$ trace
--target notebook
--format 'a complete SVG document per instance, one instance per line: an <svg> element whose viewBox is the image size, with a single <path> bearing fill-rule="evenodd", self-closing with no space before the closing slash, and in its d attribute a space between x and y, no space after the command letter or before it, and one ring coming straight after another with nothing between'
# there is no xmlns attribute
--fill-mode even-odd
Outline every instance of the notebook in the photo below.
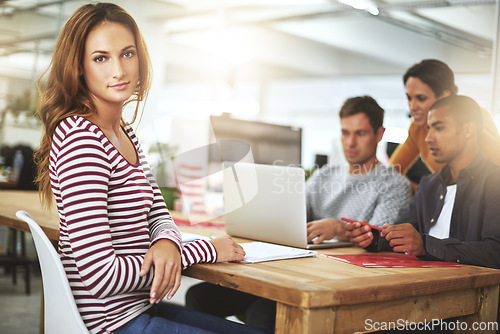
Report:
<svg viewBox="0 0 500 334"><path fill-rule="evenodd" d="M305 174L303 168L288 166L266 165L241 162L233 163L225 162L223 172L223 186L226 232L230 235L255 240L308 249L353 246L350 242L339 241L335 239L315 245L307 243L306 219Z"/></svg>
<svg viewBox="0 0 500 334"><path fill-rule="evenodd" d="M245 263L255 263L269 261L288 259L307 257L315 257L318 252L311 250L294 248L275 244L255 241L253 242L240 243L245 252L244 259L240 262ZM185 232L181 232L182 243L188 243L200 239L209 241L211 239L203 235Z"/></svg>

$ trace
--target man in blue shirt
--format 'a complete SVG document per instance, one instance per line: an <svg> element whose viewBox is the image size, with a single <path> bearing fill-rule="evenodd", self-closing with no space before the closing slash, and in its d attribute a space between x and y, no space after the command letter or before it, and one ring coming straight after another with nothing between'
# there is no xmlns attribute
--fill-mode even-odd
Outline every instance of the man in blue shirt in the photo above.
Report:
<svg viewBox="0 0 500 334"><path fill-rule="evenodd" d="M422 178L418 190L407 211L398 217L396 225L384 225L384 230L380 233L358 223L347 224L347 235L356 246L367 247L378 250L393 250L431 259L496 268L500 268L500 172L500 166L485 158L479 147L482 124L480 108L473 99L463 96L450 96L437 101L431 108L428 115L429 132L426 139L436 162L447 164L440 172Z"/></svg>

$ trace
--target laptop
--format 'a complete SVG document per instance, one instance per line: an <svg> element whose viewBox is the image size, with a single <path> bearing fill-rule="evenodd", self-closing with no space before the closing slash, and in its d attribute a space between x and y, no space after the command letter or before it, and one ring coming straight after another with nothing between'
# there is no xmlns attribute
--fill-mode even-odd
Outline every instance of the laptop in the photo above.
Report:
<svg viewBox="0 0 500 334"><path fill-rule="evenodd" d="M241 162L233 163L225 162L223 172L223 190L226 231L229 235L244 238L306 249L329 248L352 246L352 243L332 239L316 245L311 243L307 244L305 171L301 168L289 166L266 165Z"/></svg>

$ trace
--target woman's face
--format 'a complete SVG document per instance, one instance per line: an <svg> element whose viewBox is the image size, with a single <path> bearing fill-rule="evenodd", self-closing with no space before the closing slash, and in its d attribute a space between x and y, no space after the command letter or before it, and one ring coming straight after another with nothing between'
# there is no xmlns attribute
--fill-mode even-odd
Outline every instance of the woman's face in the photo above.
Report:
<svg viewBox="0 0 500 334"><path fill-rule="evenodd" d="M88 35L85 46L85 52L83 62L83 75L93 100L98 110L103 107L106 108L115 105L121 107L125 101L129 99L135 90L139 79L139 61L133 33L126 27L119 23L105 21L95 27Z"/></svg>
<svg viewBox="0 0 500 334"><path fill-rule="evenodd" d="M437 100L450 94L447 90L441 95L443 96L436 97L434 93L430 87L418 78L414 77L409 77L405 85L406 93L410 110L410 113L415 125L421 127L427 127L427 116L430 108L433 104Z"/></svg>

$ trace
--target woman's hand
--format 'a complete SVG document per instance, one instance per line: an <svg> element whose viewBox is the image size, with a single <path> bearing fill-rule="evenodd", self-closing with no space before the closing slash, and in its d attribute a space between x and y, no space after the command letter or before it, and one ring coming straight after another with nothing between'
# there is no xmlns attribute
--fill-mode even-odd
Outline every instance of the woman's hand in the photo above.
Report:
<svg viewBox="0 0 500 334"><path fill-rule="evenodd" d="M241 261L244 259L245 252L241 246L228 236L223 236L210 240L216 250L217 254L217 261L215 262Z"/></svg>
<svg viewBox="0 0 500 334"><path fill-rule="evenodd" d="M144 261L139 275L142 277L148 273L152 265L154 266L154 276L150 292L150 304L159 303L167 295L167 299L171 299L177 291L180 285L181 279L181 258L178 246L172 241L167 239L163 239L156 242L148 251L145 256Z"/></svg>

